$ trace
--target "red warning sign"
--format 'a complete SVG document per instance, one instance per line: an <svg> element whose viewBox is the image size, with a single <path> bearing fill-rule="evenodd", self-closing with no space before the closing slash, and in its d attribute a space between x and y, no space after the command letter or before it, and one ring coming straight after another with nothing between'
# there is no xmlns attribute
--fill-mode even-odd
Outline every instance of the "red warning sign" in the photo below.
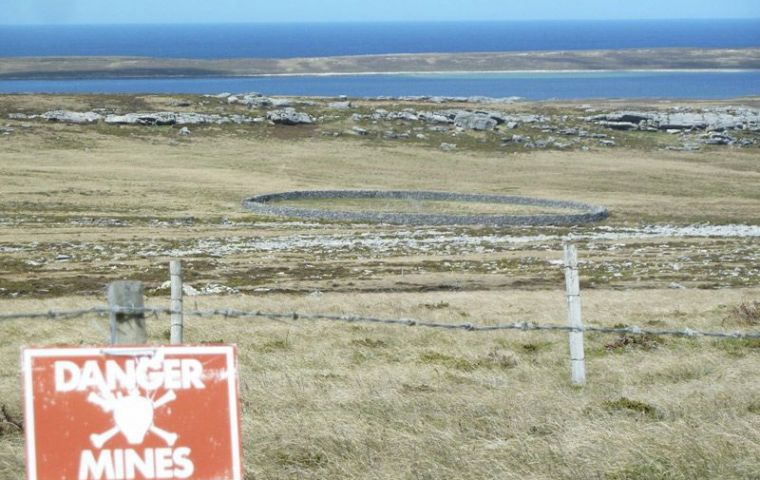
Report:
<svg viewBox="0 0 760 480"><path fill-rule="evenodd" d="M161 479L236 480L242 479L236 353L234 346L173 346L136 348L125 347L24 349L22 356L25 394L25 421L28 480L70 479L89 480Z"/></svg>

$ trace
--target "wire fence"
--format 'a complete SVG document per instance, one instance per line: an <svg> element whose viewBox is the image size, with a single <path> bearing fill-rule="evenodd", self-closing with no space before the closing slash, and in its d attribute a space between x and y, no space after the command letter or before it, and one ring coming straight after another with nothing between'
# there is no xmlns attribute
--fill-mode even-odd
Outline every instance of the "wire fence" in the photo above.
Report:
<svg viewBox="0 0 760 480"><path fill-rule="evenodd" d="M173 310L169 308L111 308L103 305L89 308L76 310L51 310L44 312L32 312L0 313L0 322L24 319L65 320L81 318L94 315L107 316L114 314L159 316L181 314L187 317L206 318L220 317L231 319L261 319L280 322L297 321L323 321L349 323L363 323L477 332L505 330L534 331L593 332L609 334L619 334L686 337L691 338L701 337L723 339L760 339L760 332L748 331L725 332L719 331L702 331L690 328L674 329L649 329L636 326L610 327L588 325L576 326L530 322L525 321L490 325L473 323L442 323L409 318L385 318L369 316L287 312L246 311L228 308L224 309L194 310Z"/></svg>

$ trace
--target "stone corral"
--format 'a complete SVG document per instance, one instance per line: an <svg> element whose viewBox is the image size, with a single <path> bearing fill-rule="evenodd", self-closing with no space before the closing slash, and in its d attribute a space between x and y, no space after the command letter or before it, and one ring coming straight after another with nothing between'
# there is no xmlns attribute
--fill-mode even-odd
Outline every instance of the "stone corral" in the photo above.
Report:
<svg viewBox="0 0 760 480"><path fill-rule="evenodd" d="M390 224L426 225L571 225L601 221L609 216L606 208L573 201L554 200L512 196L420 191L326 190L328 191L296 191L257 196L244 200L243 205L253 212L265 215L315 220L385 223ZM466 215L427 213L405 213L362 211L346 211L292 207L277 205L277 202L307 199L382 199L429 201L471 202L520 205L568 210L565 214L514 215Z"/></svg>

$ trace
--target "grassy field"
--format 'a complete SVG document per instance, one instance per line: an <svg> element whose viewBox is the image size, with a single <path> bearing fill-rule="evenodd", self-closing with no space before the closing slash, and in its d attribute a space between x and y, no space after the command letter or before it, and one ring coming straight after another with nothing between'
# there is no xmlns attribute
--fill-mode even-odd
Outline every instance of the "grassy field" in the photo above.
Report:
<svg viewBox="0 0 760 480"><path fill-rule="evenodd" d="M322 132L345 129L345 117L311 126L291 127L269 125L193 127L191 137L178 137L176 127L71 126L37 121L8 121L15 132L0 137L0 312L77 308L104 304L104 285L118 278L144 281L150 306L168 306L168 259L182 257L186 283L207 294L186 298L186 308L231 308L409 317L455 323L565 322L563 274L558 264L564 237L575 235L580 253L584 320L590 324L721 330L758 330L755 302L760 301L760 243L756 236L645 234L647 225L686 227L694 225L760 225L760 154L757 149L708 148L696 153L663 150L668 133L639 139L619 134L621 148L583 151L520 151L501 147L498 133L459 135L457 152L440 152L438 137L400 142L375 137L325 136ZM571 387L566 334L517 332L474 333L377 326L217 319L187 320L187 341L239 344L244 461L248 479L320 478L645 479L760 479L760 341L587 335L588 386ZM299 189L412 189L519 195L572 200L608 206L612 216L604 224L567 228L410 227L357 224L310 223L258 217L240 207L245 196ZM21 418L18 356L21 345L101 343L107 338L106 320L97 317L61 322L19 320L0 324L0 424L0 479L23 477L23 436L13 424ZM54 105L83 109L99 107L156 109L177 100L165 97L13 97L0 97L0 111L38 113ZM542 113L572 111L573 105L546 103L504 107ZM150 342L166 342L169 319L149 318Z"/></svg>
<svg viewBox="0 0 760 480"><path fill-rule="evenodd" d="M462 215L478 214L483 215L537 215L575 213L577 210L554 208L540 206L482 202L462 202L435 200L401 199L377 199L343 198L341 199L292 199L275 202L276 206L282 206L299 208L346 211L353 212L413 213L428 213Z"/></svg>

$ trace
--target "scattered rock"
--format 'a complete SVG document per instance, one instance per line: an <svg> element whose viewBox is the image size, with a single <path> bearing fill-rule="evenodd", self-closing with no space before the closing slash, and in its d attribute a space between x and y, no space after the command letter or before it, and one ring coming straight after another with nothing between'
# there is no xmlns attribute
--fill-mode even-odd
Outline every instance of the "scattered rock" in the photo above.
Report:
<svg viewBox="0 0 760 480"><path fill-rule="evenodd" d="M732 145L736 143L736 139L728 135L723 133L718 133L717 132L707 135L703 135L700 141L705 144L710 145Z"/></svg>
<svg viewBox="0 0 760 480"><path fill-rule="evenodd" d="M328 108L334 110L348 110L352 108L353 108L353 104L349 101L343 101L339 102L334 102L328 103Z"/></svg>
<svg viewBox="0 0 760 480"><path fill-rule="evenodd" d="M269 111L267 113L267 119L277 124L289 125L308 124L312 124L313 120L311 116L302 112L298 112L292 108L284 108L284 109Z"/></svg>
<svg viewBox="0 0 760 480"><path fill-rule="evenodd" d="M685 143L679 146L668 146L667 145L666 150L675 151L684 151L688 152L692 151L696 151L700 150L700 146L697 144L689 143Z"/></svg>

